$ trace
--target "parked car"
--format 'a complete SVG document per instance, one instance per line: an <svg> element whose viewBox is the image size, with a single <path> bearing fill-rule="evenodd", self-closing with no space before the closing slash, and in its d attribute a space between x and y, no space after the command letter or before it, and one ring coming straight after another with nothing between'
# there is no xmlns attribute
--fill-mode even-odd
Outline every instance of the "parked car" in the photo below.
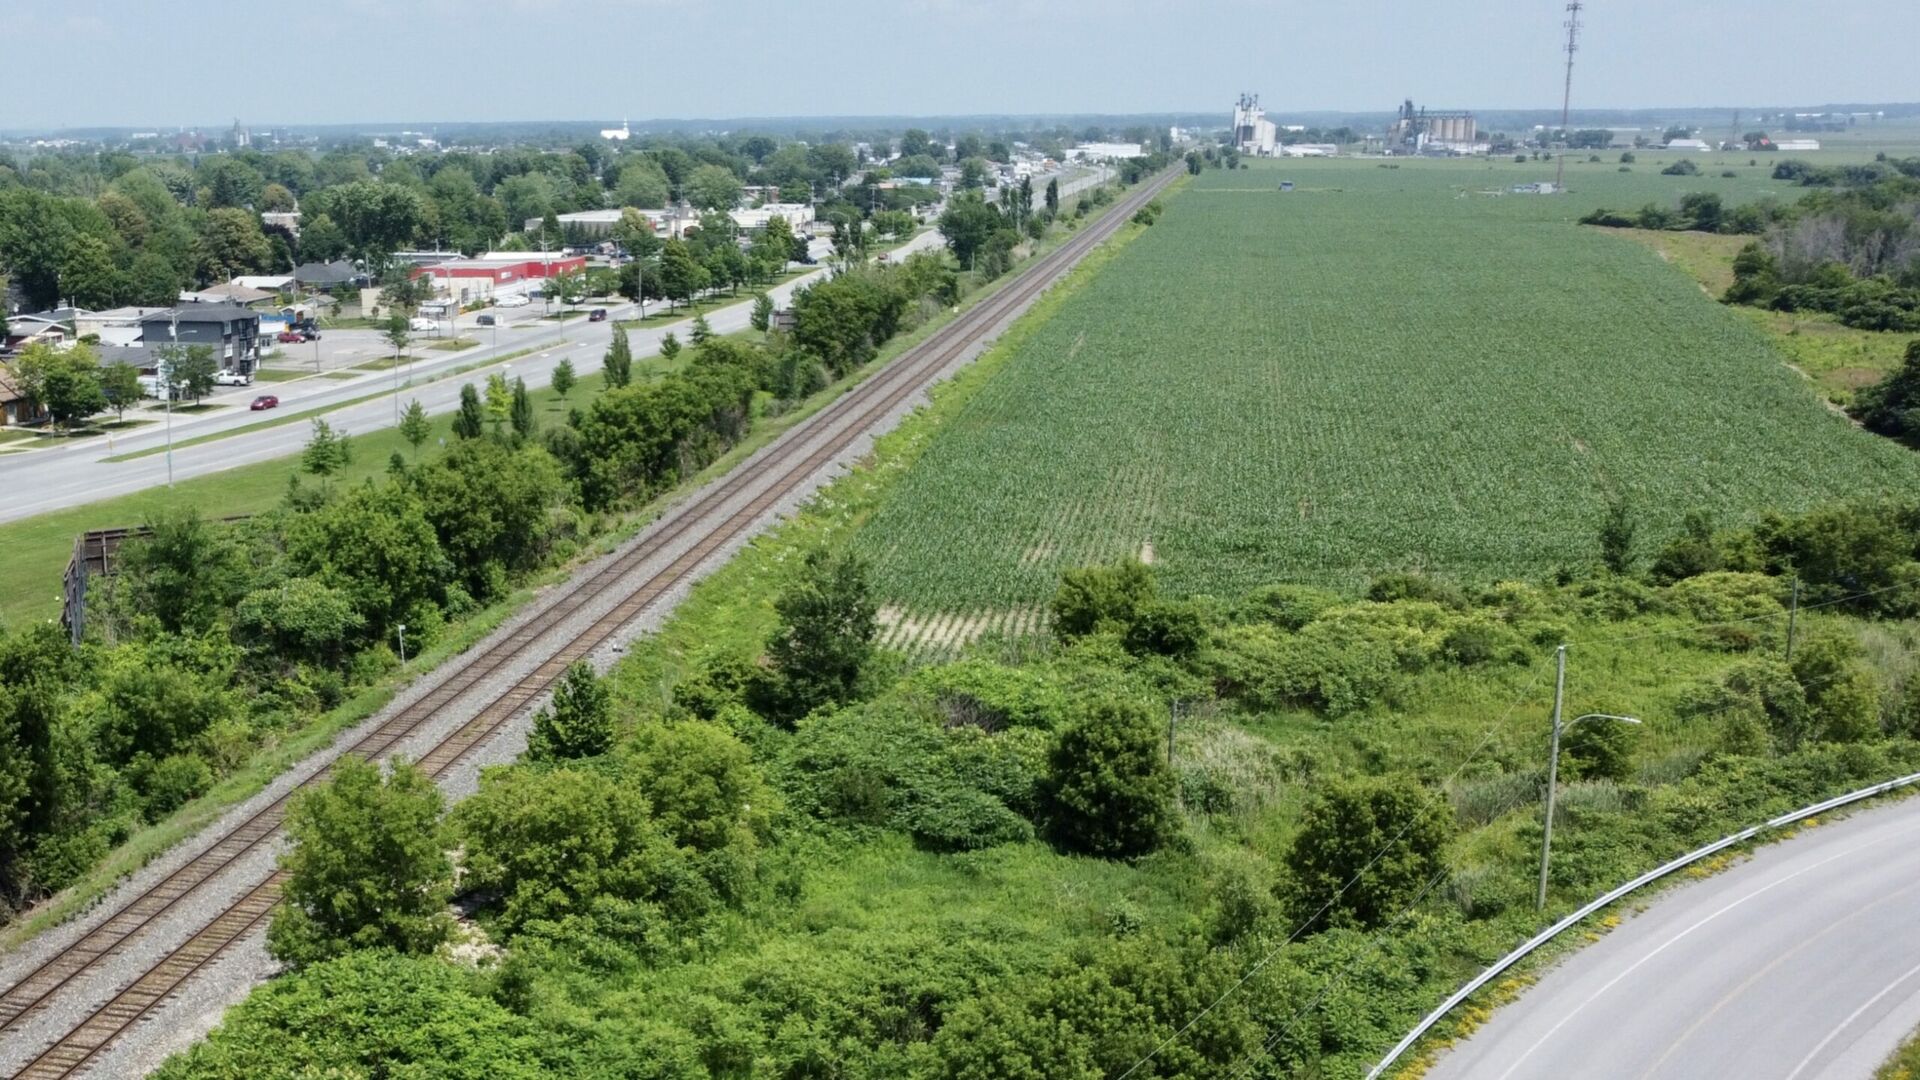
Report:
<svg viewBox="0 0 1920 1080"><path fill-rule="evenodd" d="M215 384L221 386L247 386L252 384L254 377L250 374L242 373L229 370L221 370L215 374L214 379Z"/></svg>
<svg viewBox="0 0 1920 1080"><path fill-rule="evenodd" d="M607 309L601 308L597 308L590 311L589 320L594 322L605 321L608 317L608 313Z"/></svg>
<svg viewBox="0 0 1920 1080"><path fill-rule="evenodd" d="M262 395L255 398L250 405L250 411L261 411L276 408L280 402L276 395Z"/></svg>
<svg viewBox="0 0 1920 1080"><path fill-rule="evenodd" d="M415 332L433 332L438 330L439 326L435 320L430 318L414 317L409 321L409 329Z"/></svg>
<svg viewBox="0 0 1920 1080"><path fill-rule="evenodd" d="M277 342L284 344L299 344L307 342L309 338L304 332L297 330L280 331L277 337Z"/></svg>
<svg viewBox="0 0 1920 1080"><path fill-rule="evenodd" d="M481 314L476 317L476 325L481 326L492 326L496 325L496 317L491 314Z"/></svg>
<svg viewBox="0 0 1920 1080"><path fill-rule="evenodd" d="M531 301L527 296L518 294L502 296L497 302L498 307L514 307L527 306Z"/></svg>

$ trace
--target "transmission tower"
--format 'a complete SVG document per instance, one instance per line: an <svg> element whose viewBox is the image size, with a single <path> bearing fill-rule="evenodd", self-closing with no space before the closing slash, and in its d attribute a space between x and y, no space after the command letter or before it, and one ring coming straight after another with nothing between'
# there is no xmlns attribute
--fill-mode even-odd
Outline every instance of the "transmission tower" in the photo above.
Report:
<svg viewBox="0 0 1920 1080"><path fill-rule="evenodd" d="M1584 6L1581 0L1572 0L1565 6L1568 16L1564 24L1567 31L1567 39L1564 47L1566 54L1566 69L1564 86L1561 130L1563 137L1563 144L1556 159L1556 177L1554 187L1556 193L1563 193L1564 164L1570 137L1569 131L1571 82L1575 54L1577 50L1577 38L1581 25L1578 15Z"/></svg>

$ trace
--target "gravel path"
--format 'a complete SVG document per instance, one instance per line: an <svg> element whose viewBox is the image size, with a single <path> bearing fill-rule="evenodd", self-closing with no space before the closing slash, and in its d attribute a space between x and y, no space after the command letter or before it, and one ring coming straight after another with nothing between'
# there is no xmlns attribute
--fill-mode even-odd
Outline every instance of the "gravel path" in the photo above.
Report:
<svg viewBox="0 0 1920 1080"><path fill-rule="evenodd" d="M263 847L203 884L188 903L162 917L94 971L64 986L52 1002L0 1041L0 1072L13 1073L198 929L207 919L269 875L277 852ZM87 1077L141 1076L212 1028L224 1010L277 970L257 933L241 941L188 982L166 1005L138 1023L88 1067ZM85 914L39 936L0 960L0 985L11 985L48 957L84 935L141 892L213 844L234 827L331 762L347 746L447 678L461 666L457 658L411 684L383 710L291 770L201 833L132 875ZM725 563L735 552L811 499L818 490L871 450L872 442L925 402L927 389L978 357L1032 302L1005 314L992 328L807 479L607 641L591 658L597 669L609 668L635 637L657 631L698 580ZM697 528L650 553L615 587L611 587L456 699L400 746L403 756L414 759L618 604L638 581L645 581L701 539ZM855 416L836 416L831 405L816 419L790 430L735 468L733 475L759 475L709 512L718 521L766 491L781 476L766 463L797 440L814 445L849 425ZM529 706L439 780L451 801L473 793L481 767L513 760L524 747L532 710ZM634 548L648 545L708 489L688 496L615 552L583 566L569 581L578 582ZM566 595L566 585L552 586L470 653L523 625Z"/></svg>

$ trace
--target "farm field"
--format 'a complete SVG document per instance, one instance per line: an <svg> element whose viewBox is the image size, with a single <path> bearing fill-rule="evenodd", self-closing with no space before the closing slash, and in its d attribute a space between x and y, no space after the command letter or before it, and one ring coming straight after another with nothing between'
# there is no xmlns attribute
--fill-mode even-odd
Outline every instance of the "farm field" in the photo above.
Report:
<svg viewBox="0 0 1920 1080"><path fill-rule="evenodd" d="M937 437L855 542L872 560L896 643L960 644L984 632L1026 630L1063 569L1135 553L1155 563L1171 591L1228 595L1277 579L1357 588L1381 572L1412 569L1473 581L1542 574L1596 559L1595 529L1611 498L1630 505L1648 546L1665 540L1688 509L1710 510L1721 523L1920 484L1920 458L1835 416L1754 323L1710 300L1691 277L1629 240L1572 224L1588 208L1675 201L1688 190L1718 190L1729 203L1792 192L1758 165L1733 176L1663 177L1653 154L1624 174L1613 165L1570 164L1568 198L1481 194L1552 174L1548 163L1295 161L1206 174L1168 205L1160 221L1027 340L1014 358Z"/></svg>

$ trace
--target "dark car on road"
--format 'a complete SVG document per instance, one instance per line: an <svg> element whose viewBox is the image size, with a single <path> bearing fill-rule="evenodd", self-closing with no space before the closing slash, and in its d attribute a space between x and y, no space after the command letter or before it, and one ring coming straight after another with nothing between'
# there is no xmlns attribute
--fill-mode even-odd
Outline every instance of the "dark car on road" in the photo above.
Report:
<svg viewBox="0 0 1920 1080"><path fill-rule="evenodd" d="M589 317L590 321L605 321L608 317L608 313L607 309L601 308L596 308L591 311Z"/></svg>
<svg viewBox="0 0 1920 1080"><path fill-rule="evenodd" d="M261 411L276 408L279 403L277 396L271 395L261 395L253 400L250 406L251 411Z"/></svg>
<svg viewBox="0 0 1920 1080"><path fill-rule="evenodd" d="M476 317L476 325L483 326L491 326L496 325L496 320L494 315L490 314L481 314Z"/></svg>

